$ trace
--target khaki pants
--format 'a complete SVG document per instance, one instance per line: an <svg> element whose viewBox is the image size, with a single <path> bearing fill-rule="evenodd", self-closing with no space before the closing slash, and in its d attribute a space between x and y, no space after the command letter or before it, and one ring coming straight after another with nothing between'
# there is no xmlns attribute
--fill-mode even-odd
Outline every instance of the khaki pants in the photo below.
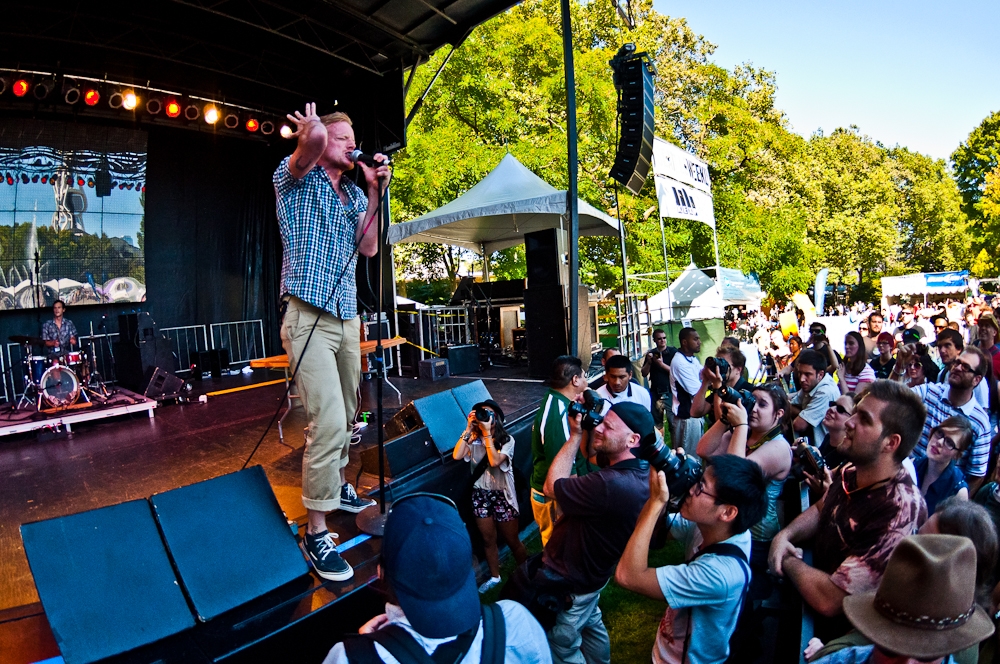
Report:
<svg viewBox="0 0 1000 664"><path fill-rule="evenodd" d="M328 512L340 507L341 471L348 463L353 420L357 409L361 368L359 319L343 320L291 296L281 328L282 344L289 357L290 371L295 371L299 358L303 358L295 383L308 419L302 477L303 504L307 509ZM306 343L318 315L319 319L306 350Z"/></svg>
<svg viewBox="0 0 1000 664"><path fill-rule="evenodd" d="M557 504L554 500L548 498L542 493L533 488L531 490L531 504L533 513L535 520L538 525L541 541L543 548L547 543L552 533L554 525L559 516Z"/></svg>

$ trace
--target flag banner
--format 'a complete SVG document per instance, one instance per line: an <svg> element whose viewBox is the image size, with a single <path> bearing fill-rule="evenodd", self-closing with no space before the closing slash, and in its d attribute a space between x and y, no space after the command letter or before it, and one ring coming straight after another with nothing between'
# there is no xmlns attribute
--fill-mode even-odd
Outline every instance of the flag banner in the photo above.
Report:
<svg viewBox="0 0 1000 664"><path fill-rule="evenodd" d="M659 206L660 217L690 219L704 223L714 229L715 225L713 201L710 195L698 189L693 188L673 179L656 175L655 184Z"/></svg>
<svg viewBox="0 0 1000 664"><path fill-rule="evenodd" d="M653 146L653 169L655 177L667 177L699 190L711 196L711 184L708 166L705 162L688 152L658 137L654 137Z"/></svg>

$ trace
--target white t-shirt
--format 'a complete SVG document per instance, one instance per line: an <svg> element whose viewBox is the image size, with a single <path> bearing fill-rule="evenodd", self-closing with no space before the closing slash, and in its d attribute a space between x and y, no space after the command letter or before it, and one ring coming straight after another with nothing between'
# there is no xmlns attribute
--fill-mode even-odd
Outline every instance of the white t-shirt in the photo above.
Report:
<svg viewBox="0 0 1000 664"><path fill-rule="evenodd" d="M649 391L643 387L630 382L627 386L625 391L614 395L610 393L607 384L602 385L596 390L599 395L606 400L605 412L610 409L611 404L626 402L630 402L635 403L643 407L647 410L651 410L651 397Z"/></svg>
<svg viewBox="0 0 1000 664"><path fill-rule="evenodd" d="M734 557L707 553L691 563L656 568L656 576L668 606L658 629L652 653L653 664L680 664L690 620L695 626L690 635L687 655L689 664L715 664L724 662L729 655L729 638L735 630L749 567ZM675 538L684 543L686 560L690 560L700 549L702 537L696 524L677 516L670 532ZM724 541L741 548L749 560L752 535L747 531Z"/></svg>
<svg viewBox="0 0 1000 664"><path fill-rule="evenodd" d="M684 418L689 418L690 402L701 388L701 380L700 373L703 367L697 357L693 356L689 357L678 351L671 362L670 382L673 401L672 405L673 415L678 416L681 400L678 394L678 387L688 395L685 399L688 409L688 413Z"/></svg>

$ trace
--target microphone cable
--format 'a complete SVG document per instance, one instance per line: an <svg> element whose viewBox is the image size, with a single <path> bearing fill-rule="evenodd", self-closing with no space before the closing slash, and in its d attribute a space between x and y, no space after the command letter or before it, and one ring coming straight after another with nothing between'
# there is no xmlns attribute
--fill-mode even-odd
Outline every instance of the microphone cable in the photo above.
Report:
<svg viewBox="0 0 1000 664"><path fill-rule="evenodd" d="M329 295L320 308L320 312L311 327L304 346L296 361L296 366L288 380L284 393L279 401L278 407L258 441L242 466L241 470L246 468L256 453L276 421L287 399L292 384L296 378L315 330L322 316L325 312L325 308L333 298L346 274L347 268L358 254L360 245L372 224L377 218L381 220L383 208L383 201L388 192L388 184L383 188L380 182L378 186L380 190L377 202L377 211L365 226L358 240L354 245L351 255L341 271ZM381 245L383 239L380 231L378 241Z"/></svg>

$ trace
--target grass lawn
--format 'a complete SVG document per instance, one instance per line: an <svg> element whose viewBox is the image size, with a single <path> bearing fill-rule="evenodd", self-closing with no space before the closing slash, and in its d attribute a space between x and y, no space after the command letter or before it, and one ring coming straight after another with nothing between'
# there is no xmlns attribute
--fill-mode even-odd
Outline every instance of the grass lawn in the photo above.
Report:
<svg viewBox="0 0 1000 664"><path fill-rule="evenodd" d="M646 598L621 588L612 580L603 591L600 602L604 622L609 633L611 644L611 662L624 664L650 661L656 631L666 608L665 602ZM652 567L680 563L684 557L680 543L670 542L662 549L651 551L649 560ZM529 556L541 551L540 537L536 531L524 541ZM513 558L508 555L501 565L501 575L505 583L516 565ZM482 596L484 602L494 602L498 600L503 583Z"/></svg>

